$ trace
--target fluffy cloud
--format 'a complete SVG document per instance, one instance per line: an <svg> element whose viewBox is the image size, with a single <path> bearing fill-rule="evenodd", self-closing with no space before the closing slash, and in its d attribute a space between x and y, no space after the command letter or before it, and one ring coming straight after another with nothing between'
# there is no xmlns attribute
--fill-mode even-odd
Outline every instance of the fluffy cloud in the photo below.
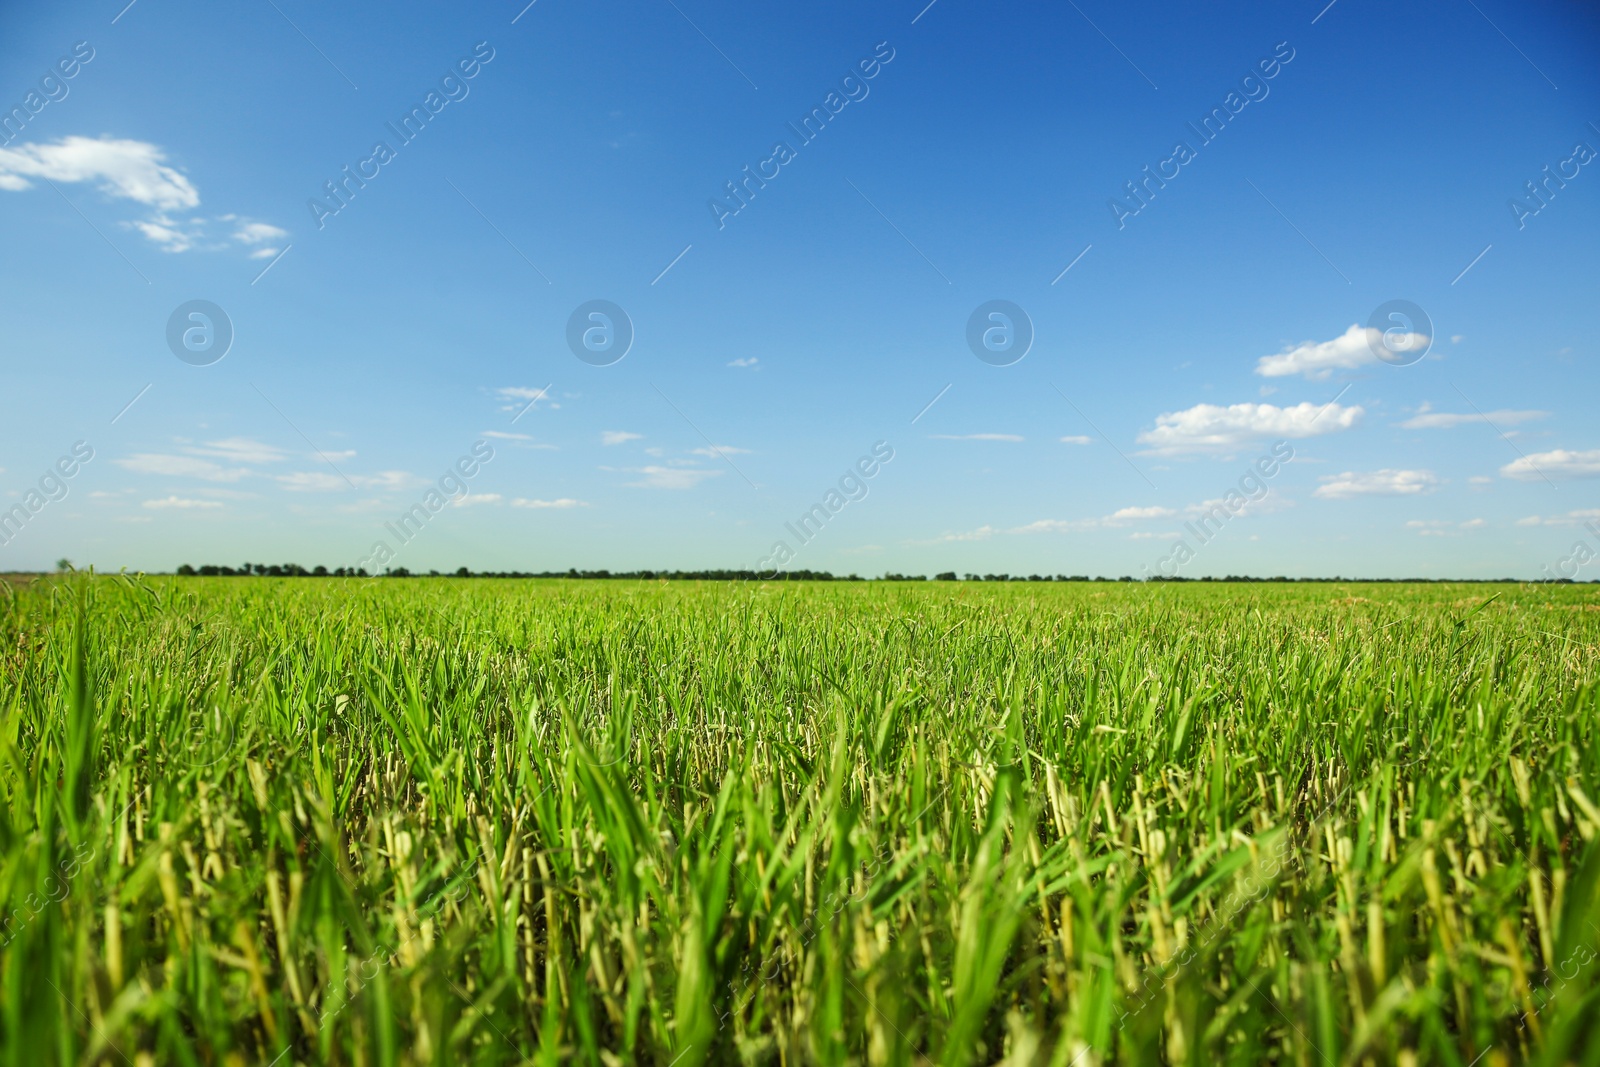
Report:
<svg viewBox="0 0 1600 1067"><path fill-rule="evenodd" d="M451 500L452 506L463 507L482 505L499 505L503 500L502 495L497 493L488 493L474 494L470 492Z"/></svg>
<svg viewBox="0 0 1600 1067"><path fill-rule="evenodd" d="M108 196L132 200L164 212L195 207L201 202L196 189L183 174L165 164L165 153L156 145L133 140L70 136L53 143L24 145L13 149L0 149L0 189L16 191L30 188L29 177L64 183L93 182Z"/></svg>
<svg viewBox="0 0 1600 1067"><path fill-rule="evenodd" d="M163 251L178 253L200 246L214 250L229 247L227 238L210 238L206 219L192 216L177 217L176 213L190 211L200 205L199 192L184 174L167 163L165 152L156 144L128 139L69 136L54 142L0 148L0 190L21 191L33 188L33 178L59 184L90 183L108 197L140 203L152 212L147 218L126 223ZM286 229L226 214L215 220L232 224L231 240L253 249L253 259L277 255L277 247L268 247L289 236Z"/></svg>
<svg viewBox="0 0 1600 1067"><path fill-rule="evenodd" d="M266 223L241 221L233 234L234 240L247 245L265 244L280 241L288 236L288 231Z"/></svg>
<svg viewBox="0 0 1600 1067"><path fill-rule="evenodd" d="M1525 456L1501 468L1502 476L1518 480L1530 481L1545 478L1591 478L1600 477L1600 449L1584 451L1556 450Z"/></svg>
<svg viewBox="0 0 1600 1067"><path fill-rule="evenodd" d="M608 446L620 445L632 440L642 439L644 435L635 432L607 430L601 433L601 444Z"/></svg>
<svg viewBox="0 0 1600 1067"><path fill-rule="evenodd" d="M524 498L516 498L511 501L511 506L520 508L535 509L565 509L590 506L589 503L571 498L560 498L553 500L547 500Z"/></svg>
<svg viewBox="0 0 1600 1067"><path fill-rule="evenodd" d="M1377 495L1415 495L1431 490L1439 484L1439 480L1433 472L1425 470L1408 470L1385 469L1363 473L1349 472L1322 478L1323 484L1316 489L1314 495L1326 499L1345 499L1356 496Z"/></svg>
<svg viewBox="0 0 1600 1067"><path fill-rule="evenodd" d="M1365 411L1360 406L1320 405L1304 402L1291 408L1263 403L1240 403L1225 407L1211 404L1200 404L1186 410L1158 415L1154 429L1140 433L1138 442L1150 446L1145 454L1172 455L1188 453L1231 452L1252 441L1267 438L1300 439L1349 429L1359 422Z"/></svg>
<svg viewBox="0 0 1600 1067"><path fill-rule="evenodd" d="M1384 334L1375 328L1351 325L1343 335L1326 342L1306 342L1287 348L1279 354L1260 357L1254 372L1264 377L1279 377L1301 375L1311 380L1326 380L1335 370L1352 369L1380 362L1375 351L1384 347ZM1398 351L1424 348L1431 339L1426 335L1415 333L1392 334L1388 339L1388 347Z"/></svg>
<svg viewBox="0 0 1600 1067"><path fill-rule="evenodd" d="M1538 410L1519 410L1501 409L1481 414L1476 412L1466 413L1432 412L1429 404L1424 403L1415 416L1399 424L1402 429L1448 429L1467 424L1481 422L1486 419L1495 426L1510 426L1547 417L1549 412Z"/></svg>

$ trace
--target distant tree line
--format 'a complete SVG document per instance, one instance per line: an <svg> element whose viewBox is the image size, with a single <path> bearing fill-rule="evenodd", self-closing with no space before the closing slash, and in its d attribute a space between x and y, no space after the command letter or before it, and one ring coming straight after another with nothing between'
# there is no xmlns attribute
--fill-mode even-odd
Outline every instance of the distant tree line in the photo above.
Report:
<svg viewBox="0 0 1600 1067"><path fill-rule="evenodd" d="M175 570L179 576L276 577L319 577L404 578L413 577L585 579L591 580L802 581L928 581L927 576L886 573L877 579L865 579L855 574L839 576L827 571L796 570L773 573L748 570L643 570L614 572L607 570L525 571L473 571L463 566L452 572L413 572L404 567L388 568L379 574L369 574L364 568L340 567L331 570L321 565L308 569L296 563L266 564L245 562L238 567L210 564L197 567L184 563ZM1151 576L1144 581L1168 583L1323 583L1346 582L1396 583L1523 583L1522 579L1383 578L1323 577L1301 578L1230 575L1225 577ZM1142 580L1129 576L1115 578L1074 575L1019 575L940 572L932 580L944 582L1132 582ZM1531 580L1525 584L1579 584L1568 578Z"/></svg>

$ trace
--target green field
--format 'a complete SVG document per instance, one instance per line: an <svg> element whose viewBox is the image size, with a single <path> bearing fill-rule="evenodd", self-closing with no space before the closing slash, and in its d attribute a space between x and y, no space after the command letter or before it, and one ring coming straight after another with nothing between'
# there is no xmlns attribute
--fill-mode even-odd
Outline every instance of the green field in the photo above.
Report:
<svg viewBox="0 0 1600 1067"><path fill-rule="evenodd" d="M6 1064L593 1063L1282 1064L1600 1062L1600 753L1600 597L1594 587L1516 585L1016 583L726 583L585 581L75 578L3 588L0 750L0 1046Z"/></svg>

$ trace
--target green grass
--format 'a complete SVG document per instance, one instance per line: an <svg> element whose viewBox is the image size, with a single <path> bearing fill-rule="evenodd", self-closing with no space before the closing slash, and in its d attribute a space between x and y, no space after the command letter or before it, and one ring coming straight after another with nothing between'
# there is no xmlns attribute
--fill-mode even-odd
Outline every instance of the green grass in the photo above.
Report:
<svg viewBox="0 0 1600 1067"><path fill-rule="evenodd" d="M591 1063L1281 1064L1600 1062L1600 757L1595 748L1600 599L1592 588L1506 585L775 584L76 578L6 590L0 634L0 1054L6 1064Z"/></svg>

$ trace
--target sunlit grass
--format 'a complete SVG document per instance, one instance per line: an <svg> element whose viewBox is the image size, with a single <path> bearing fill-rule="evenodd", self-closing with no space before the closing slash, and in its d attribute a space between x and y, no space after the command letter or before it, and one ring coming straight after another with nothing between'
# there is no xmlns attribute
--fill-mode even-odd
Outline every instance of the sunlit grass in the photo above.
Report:
<svg viewBox="0 0 1600 1067"><path fill-rule="evenodd" d="M7 1063L997 1063L1488 1063L1600 1061L1600 776L1595 748L1600 597L1585 587L1519 586L523 582L486 580L127 579L78 577L10 590L0 640L1 1047Z"/></svg>

